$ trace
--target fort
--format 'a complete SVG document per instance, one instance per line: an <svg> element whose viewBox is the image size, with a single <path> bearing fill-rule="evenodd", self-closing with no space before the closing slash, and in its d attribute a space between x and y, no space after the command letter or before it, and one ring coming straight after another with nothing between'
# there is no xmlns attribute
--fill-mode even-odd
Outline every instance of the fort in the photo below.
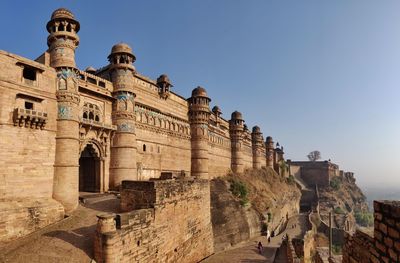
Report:
<svg viewBox="0 0 400 263"><path fill-rule="evenodd" d="M79 45L80 23L69 10L62 8L55 10L46 26L48 33L47 43L48 49L34 61L0 50L0 148L0 163L3 168L0 173L0 242L20 237L59 220L77 208L79 192L105 192L119 189L123 180L144 181L160 178L194 178L208 180L231 171L241 173L247 168L260 168L264 166L280 169L279 163L283 160L283 150L275 147L271 137L264 138L258 126L248 129L241 112L232 112L230 120L223 119L221 110L217 105L210 109L211 100L203 87L193 89L191 98L185 98L173 92L172 81L164 73L155 81L139 74L134 67L135 56L130 46L124 43L115 44L107 56L109 64L99 69L89 67L84 71L77 68L75 61L75 50Z"/></svg>
<svg viewBox="0 0 400 263"><path fill-rule="evenodd" d="M80 193L108 194L118 201L118 211L106 211L93 215L91 248L92 254L85 255L99 262L198 262L215 253L271 231L275 233L279 241L273 251L273 259L279 258L278 251L285 256L286 262L359 262L398 262L400 258L399 202L375 201L375 224L374 234L356 228L354 210L365 211L365 197L356 185L353 173L343 171L329 160L308 162L285 160L283 148L269 136L265 138L259 126L248 128L240 111L231 112L230 119L223 118L221 108L212 104L205 88L199 86L193 89L188 99L173 92L173 81L164 73L154 80L139 74L134 65L136 58L132 48L127 43L117 43L104 57L108 64L100 68L77 69L74 52L79 46L80 24L71 11L61 8L54 11L46 26L48 49L36 59L32 60L0 50L0 166L0 246L73 216L83 206L79 204ZM319 246L323 238L317 238L318 234L329 237L329 252L333 245L343 247L343 256L327 254L328 247ZM238 194L232 190L234 184L248 188Z"/></svg>

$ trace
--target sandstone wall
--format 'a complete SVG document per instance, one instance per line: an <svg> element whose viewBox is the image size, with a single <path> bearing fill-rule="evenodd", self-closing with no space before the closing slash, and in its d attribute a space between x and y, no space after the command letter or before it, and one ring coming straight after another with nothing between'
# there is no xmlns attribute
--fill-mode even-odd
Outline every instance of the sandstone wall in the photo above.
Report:
<svg viewBox="0 0 400 263"><path fill-rule="evenodd" d="M213 253L212 230L210 215L210 191L208 180L174 180L143 182L124 181L122 185L121 200L123 210L128 212L108 217L100 217L95 239L95 258L97 262L197 262ZM108 219L110 223L105 223ZM110 227L101 227L105 225Z"/></svg>
<svg viewBox="0 0 400 263"><path fill-rule="evenodd" d="M55 152L56 118L57 113L55 93L55 71L51 68L21 57L0 51L0 149L0 241L7 241L27 234L41 227L62 219L65 212L59 203L51 199L52 194ZM36 79L34 80L24 78L23 73L24 68L29 68L33 70ZM25 109L32 106L32 110Z"/></svg>

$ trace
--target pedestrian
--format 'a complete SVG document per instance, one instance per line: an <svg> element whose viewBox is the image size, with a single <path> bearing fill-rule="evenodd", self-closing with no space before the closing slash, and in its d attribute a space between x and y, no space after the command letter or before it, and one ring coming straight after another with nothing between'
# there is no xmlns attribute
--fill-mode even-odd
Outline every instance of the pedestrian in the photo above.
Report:
<svg viewBox="0 0 400 263"><path fill-rule="evenodd" d="M263 246L260 240L258 243L258 249L260 254L262 254L263 250Z"/></svg>

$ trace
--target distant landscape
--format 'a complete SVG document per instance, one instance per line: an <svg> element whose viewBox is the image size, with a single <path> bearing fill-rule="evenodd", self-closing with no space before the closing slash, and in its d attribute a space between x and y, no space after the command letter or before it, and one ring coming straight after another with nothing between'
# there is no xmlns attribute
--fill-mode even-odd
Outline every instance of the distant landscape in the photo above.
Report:
<svg viewBox="0 0 400 263"><path fill-rule="evenodd" d="M364 187L362 188L363 192L366 196L369 207L372 212L373 206L373 200L400 200L400 186L383 187L381 186L373 187L369 186L371 187Z"/></svg>

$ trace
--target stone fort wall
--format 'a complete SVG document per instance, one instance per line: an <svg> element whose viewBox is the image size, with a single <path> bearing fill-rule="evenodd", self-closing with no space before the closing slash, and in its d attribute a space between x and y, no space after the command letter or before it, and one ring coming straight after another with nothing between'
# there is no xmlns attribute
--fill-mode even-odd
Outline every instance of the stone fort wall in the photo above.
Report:
<svg viewBox="0 0 400 263"><path fill-rule="evenodd" d="M167 75L162 75L155 81L139 74L133 65L136 59L131 48L123 43L113 46L108 58L109 64L100 69L88 68L84 71L76 68L75 51L79 44L78 34L80 25L71 12L62 8L54 11L46 27L49 33L47 41L49 49L34 61L0 50L0 115L0 163L3 167L0 172L0 203L6 205L20 199L19 210L10 212L10 215L22 213L21 220L27 226L21 231L10 225L0 230L0 241L11 239L30 232L37 228L55 221L72 212L78 205L78 191L105 192L111 189L118 190L123 180L147 180L160 177L164 173L179 175L185 174L204 179L208 179L224 175L231 170L238 173L243 172L246 168L277 167L277 162L283 160L283 150L275 148L271 136L265 142L259 127L255 126L250 132L247 128L242 113L235 111L230 120L222 119L219 107L210 108L210 100L205 89L199 87L193 90L190 98L184 98L170 90L172 85ZM42 207L39 215L26 212L31 208L33 199L38 199L38 207ZM6 217L0 217L0 227L6 223Z"/></svg>
<svg viewBox="0 0 400 263"><path fill-rule="evenodd" d="M351 236L348 233L345 237L345 244L343 248L343 263L358 262L362 263L365 262L399 262L400 258L400 226L399 222L400 216L400 203L397 201L374 201L374 228L373 235L361 230L357 230L355 234Z"/></svg>
<svg viewBox="0 0 400 263"><path fill-rule="evenodd" d="M194 179L196 180L169 180L145 182L123 181L121 195L121 209L127 212L115 215L111 214L99 216L94 245L96 262L198 262L213 253L213 244L210 208L210 189L208 180Z"/></svg>

